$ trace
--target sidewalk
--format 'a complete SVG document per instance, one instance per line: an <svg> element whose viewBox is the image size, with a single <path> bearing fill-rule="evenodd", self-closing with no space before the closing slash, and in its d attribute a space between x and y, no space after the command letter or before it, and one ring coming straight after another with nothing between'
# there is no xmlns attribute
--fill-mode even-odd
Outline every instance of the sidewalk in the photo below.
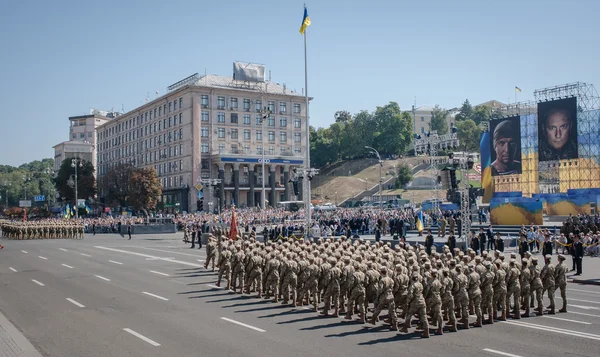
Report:
<svg viewBox="0 0 600 357"><path fill-rule="evenodd" d="M43 357L25 337L4 315L0 313L0 357Z"/></svg>
<svg viewBox="0 0 600 357"><path fill-rule="evenodd" d="M575 283L589 285L600 285L600 257L594 257L584 256L582 264L582 276L574 276L575 271L567 272L567 278L569 283ZM569 270L572 266L572 259L569 255L565 261Z"/></svg>

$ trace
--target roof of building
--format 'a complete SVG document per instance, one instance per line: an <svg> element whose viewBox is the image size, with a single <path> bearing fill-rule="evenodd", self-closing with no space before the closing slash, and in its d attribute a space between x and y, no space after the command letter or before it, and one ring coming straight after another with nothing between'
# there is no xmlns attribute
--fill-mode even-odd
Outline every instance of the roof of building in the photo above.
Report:
<svg viewBox="0 0 600 357"><path fill-rule="evenodd" d="M196 86L210 87L217 88L239 90L247 90L262 93L294 96L303 96L303 95L292 90L281 84L268 81L264 82L246 82L234 80L233 77L227 76L222 76L211 74L207 74L198 79L194 84Z"/></svg>
<svg viewBox="0 0 600 357"><path fill-rule="evenodd" d="M87 141L67 140L69 141L64 141L60 143L53 146L53 148L55 148L61 145L71 145L76 146L74 145L87 146L93 146L93 144L91 142Z"/></svg>
<svg viewBox="0 0 600 357"><path fill-rule="evenodd" d="M474 108L478 107L483 106L494 108L498 108L505 107L506 105L506 104L496 100L490 100L483 103L473 106Z"/></svg>
<svg viewBox="0 0 600 357"><path fill-rule="evenodd" d="M428 106L420 106L415 109L415 111L419 112L420 111L426 111L430 112L435 108Z"/></svg>

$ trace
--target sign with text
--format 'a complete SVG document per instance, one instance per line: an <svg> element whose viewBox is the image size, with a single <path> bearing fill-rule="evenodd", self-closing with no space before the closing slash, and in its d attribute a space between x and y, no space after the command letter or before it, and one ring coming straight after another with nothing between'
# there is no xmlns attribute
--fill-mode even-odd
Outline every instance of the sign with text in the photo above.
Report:
<svg viewBox="0 0 600 357"><path fill-rule="evenodd" d="M46 201L46 199L44 195L36 195L38 196L34 196L34 201L37 202L42 202Z"/></svg>
<svg viewBox="0 0 600 357"><path fill-rule="evenodd" d="M19 203L19 207L24 208L28 208L32 206L32 204L30 200L20 200Z"/></svg>

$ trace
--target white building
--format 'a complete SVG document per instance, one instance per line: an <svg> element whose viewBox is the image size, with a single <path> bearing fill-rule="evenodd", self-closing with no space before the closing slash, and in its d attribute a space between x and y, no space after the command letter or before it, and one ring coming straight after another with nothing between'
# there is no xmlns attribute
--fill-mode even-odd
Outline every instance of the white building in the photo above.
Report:
<svg viewBox="0 0 600 357"><path fill-rule="evenodd" d="M432 115L433 107L426 106L422 106L416 108L412 111L414 124L414 133L418 134L420 135L430 131L430 127ZM446 118L447 123L449 128L455 123L455 113L449 112Z"/></svg>
<svg viewBox="0 0 600 357"><path fill-rule="evenodd" d="M262 171L261 157L264 149L266 166L265 171L266 198L273 207L277 202L291 199L290 169L303 165L306 152L306 112L304 96L289 89L284 85L267 81L235 80L231 77L212 75L199 76L195 74L169 87L169 92L98 127L98 180L119 163L128 163L138 167L152 167L156 170L163 188L163 196L159 199L168 211L196 211L203 200L203 209L223 207L234 203L238 206L259 206L261 201ZM204 189L201 194L195 187L201 179L221 179L221 183L210 190ZM272 114L263 120L265 106ZM106 193L101 191L98 196L102 200ZM198 199L204 194L204 200Z"/></svg>

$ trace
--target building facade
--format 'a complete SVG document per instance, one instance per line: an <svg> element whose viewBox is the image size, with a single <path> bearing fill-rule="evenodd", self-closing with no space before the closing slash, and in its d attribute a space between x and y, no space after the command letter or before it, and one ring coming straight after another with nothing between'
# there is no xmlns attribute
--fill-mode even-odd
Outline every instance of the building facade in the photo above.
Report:
<svg viewBox="0 0 600 357"><path fill-rule="evenodd" d="M433 108L428 106L422 106L414 109L412 113L414 122L414 133L421 135L425 133L430 131L430 127L432 115ZM449 129L453 125L455 121L455 115L457 114L450 111L446 117Z"/></svg>
<svg viewBox="0 0 600 357"><path fill-rule="evenodd" d="M221 209L234 203L241 207L260 206L262 185L264 179L267 202L274 206L277 202L290 200L293 193L288 182L292 177L293 168L303 166L306 153L306 112L304 96L273 82L241 82L229 77L213 75L204 75L178 86L171 86L169 92L97 128L98 175L100 180L111 168L120 163L131 164L136 167L151 167L156 170L163 189L163 195L159 200L168 212L182 211L193 212L200 209ZM220 183L196 189L198 182L211 179L220 179ZM262 173L263 162L265 167L264 177ZM100 200L105 193L99 192Z"/></svg>

